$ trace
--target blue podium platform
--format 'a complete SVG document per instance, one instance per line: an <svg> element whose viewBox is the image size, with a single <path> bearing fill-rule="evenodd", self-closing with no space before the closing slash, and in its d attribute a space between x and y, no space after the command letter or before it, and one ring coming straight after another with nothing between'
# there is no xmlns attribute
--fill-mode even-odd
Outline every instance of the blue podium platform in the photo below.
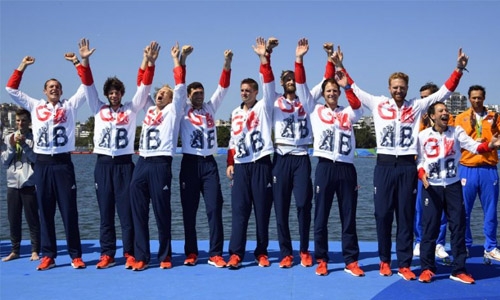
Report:
<svg viewBox="0 0 500 300"><path fill-rule="evenodd" d="M295 265L289 269L279 269L279 247L276 241L271 242L268 249L271 266L267 268L259 268L254 261L253 250L255 242L249 241L242 268L238 270L219 269L207 264L208 241L199 241L200 252L198 263L195 267L184 266L183 241L173 241L173 268L168 270L160 270L156 255L158 241L151 241L152 259L148 269L138 272L124 269L124 259L121 255L121 243L117 252L116 266L98 271L95 267L100 255L98 240L82 240L83 259L87 265L86 269L76 270L72 268L64 241L58 241L58 255L55 268L47 271L35 271L38 262L29 261L30 246L28 241L22 241L22 257L12 261L0 263L0 299L213 299L416 299L500 299L500 262L494 262L490 265L484 265L482 255L482 246L476 246L471 249L471 256L468 260L467 269L477 281L473 286L449 280L450 267L438 264L438 270L433 282L426 284L415 281L406 281L397 275L397 268L394 253L392 267L394 274L390 277L379 276L377 246L376 242L360 242L361 253L359 263L366 273L366 277L354 277L343 271L344 265L339 242L330 242L329 276L315 276L316 265L310 268L301 267L298 255L295 255ZM3 258L10 252L10 242L0 241L0 254ZM414 257L412 268L418 277L420 273L419 259ZM298 249L298 242L294 242L294 248ZM228 246L226 241L224 249Z"/></svg>

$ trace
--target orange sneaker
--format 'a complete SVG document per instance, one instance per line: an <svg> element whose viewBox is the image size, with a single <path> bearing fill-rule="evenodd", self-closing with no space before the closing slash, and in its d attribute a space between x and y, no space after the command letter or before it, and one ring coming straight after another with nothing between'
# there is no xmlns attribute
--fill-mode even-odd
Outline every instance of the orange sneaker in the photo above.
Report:
<svg viewBox="0 0 500 300"><path fill-rule="evenodd" d="M268 259L267 255L261 254L255 260L259 267L269 267L270 265L270 263Z"/></svg>
<svg viewBox="0 0 500 300"><path fill-rule="evenodd" d="M305 251L307 252L300 252L301 261L301 265L304 267L311 267L313 265L313 261L312 257L309 252L310 251Z"/></svg>
<svg viewBox="0 0 500 300"><path fill-rule="evenodd" d="M44 256L41 260L41 262L37 267L36 269L40 271L48 270L56 266L55 261L54 259L47 256Z"/></svg>
<svg viewBox="0 0 500 300"><path fill-rule="evenodd" d="M109 255L103 254L105 255L101 255L100 259L96 266L97 269L103 269L114 266L115 265L115 261L113 257L107 256Z"/></svg>
<svg viewBox="0 0 500 300"><path fill-rule="evenodd" d="M328 274L328 266L326 261L320 259L318 260L317 261L318 265L316 269L316 275L323 276L329 275Z"/></svg>
<svg viewBox="0 0 500 300"><path fill-rule="evenodd" d="M136 261L133 266L132 270L135 271L142 271L148 268L148 264L146 262L142 261Z"/></svg>
<svg viewBox="0 0 500 300"><path fill-rule="evenodd" d="M171 257L169 256L167 256L165 260L160 263L160 268L163 269L171 269L172 267Z"/></svg>
<svg viewBox="0 0 500 300"><path fill-rule="evenodd" d="M80 258L74 258L71 263L72 267L75 269L82 269L86 268L86 266L82 259Z"/></svg>
<svg viewBox="0 0 500 300"><path fill-rule="evenodd" d="M217 256L213 256L208 259L208 264L214 266L218 268L223 268L226 266L226 262L224 260L222 256L216 255Z"/></svg>
<svg viewBox="0 0 500 300"><path fill-rule="evenodd" d="M344 269L344 271L356 277L361 277L365 276L365 275L364 271L360 268L357 261L354 261L346 266Z"/></svg>
<svg viewBox="0 0 500 300"><path fill-rule="evenodd" d="M197 255L192 253L190 254L188 254L187 257L184 262L184 265L189 266L195 266L197 262Z"/></svg>
<svg viewBox="0 0 500 300"><path fill-rule="evenodd" d="M392 274L391 268L390 267L390 263L386 262L380 262L380 269L379 274L383 276L391 276Z"/></svg>
<svg viewBox="0 0 500 300"><path fill-rule="evenodd" d="M467 284L474 284L475 282L475 281L470 274L460 273L462 274L450 275L450 279Z"/></svg>
<svg viewBox="0 0 500 300"><path fill-rule="evenodd" d="M293 264L293 256L291 255L287 255L289 256L285 256L281 261L279 265L280 268L291 268Z"/></svg>
<svg viewBox="0 0 500 300"><path fill-rule="evenodd" d="M124 256L126 258L125 269L133 269L133 267L136 261L135 260L134 256L131 255L127 253L125 253Z"/></svg>
<svg viewBox="0 0 500 300"><path fill-rule="evenodd" d="M402 267L404 268L399 268L398 273L398 275L402 277L404 279L408 281L417 279L416 278L416 275L413 273L409 267Z"/></svg>
<svg viewBox="0 0 500 300"><path fill-rule="evenodd" d="M241 266L241 259L238 255L234 254L232 254L226 266L230 269L239 269Z"/></svg>
<svg viewBox="0 0 500 300"><path fill-rule="evenodd" d="M431 271L428 268L421 273L419 277L419 281L423 283L430 283L432 279L432 278L435 274Z"/></svg>

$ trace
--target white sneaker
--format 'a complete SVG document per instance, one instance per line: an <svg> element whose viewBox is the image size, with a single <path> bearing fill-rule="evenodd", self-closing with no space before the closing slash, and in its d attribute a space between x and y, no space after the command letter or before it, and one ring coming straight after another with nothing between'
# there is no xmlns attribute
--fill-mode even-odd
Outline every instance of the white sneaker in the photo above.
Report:
<svg viewBox="0 0 500 300"><path fill-rule="evenodd" d="M435 256L441 259L444 259L449 257L449 255L446 251L444 246L440 244L437 244L435 250Z"/></svg>
<svg viewBox="0 0 500 300"><path fill-rule="evenodd" d="M413 256L415 257L419 257L420 255L420 243L416 243L416 244L413 250Z"/></svg>
<svg viewBox="0 0 500 300"><path fill-rule="evenodd" d="M488 259L492 259L498 261L500 261L500 250L497 248L492 249L494 250L489 251L489 252L485 250L484 253L484 258Z"/></svg>

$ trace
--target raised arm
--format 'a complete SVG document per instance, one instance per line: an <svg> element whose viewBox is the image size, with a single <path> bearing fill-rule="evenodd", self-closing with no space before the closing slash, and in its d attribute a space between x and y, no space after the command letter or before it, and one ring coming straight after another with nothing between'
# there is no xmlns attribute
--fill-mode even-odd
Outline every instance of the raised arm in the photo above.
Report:
<svg viewBox="0 0 500 300"><path fill-rule="evenodd" d="M267 52L266 47L266 42L264 38L258 37L256 40L256 44L251 46L255 53L259 56L260 62L260 73L262 77L263 87L263 98L265 102L266 110L270 113L274 102L275 98L273 97L275 93L275 86L274 75L271 67L266 55ZM277 47L278 41L279 40L275 40L274 43Z"/></svg>

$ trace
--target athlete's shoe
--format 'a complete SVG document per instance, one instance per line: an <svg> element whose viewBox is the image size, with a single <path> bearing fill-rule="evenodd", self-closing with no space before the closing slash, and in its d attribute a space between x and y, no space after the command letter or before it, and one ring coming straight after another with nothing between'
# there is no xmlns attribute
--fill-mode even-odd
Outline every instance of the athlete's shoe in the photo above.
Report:
<svg viewBox="0 0 500 300"><path fill-rule="evenodd" d="M398 273L398 275L402 277L404 279L408 281L417 279L416 278L416 275L413 273L409 267L402 267L404 268L399 268Z"/></svg>
<svg viewBox="0 0 500 300"><path fill-rule="evenodd" d="M226 266L230 269L239 269L241 266L241 259L238 255L234 254L232 254Z"/></svg>
<svg viewBox="0 0 500 300"><path fill-rule="evenodd" d="M293 256L291 255L287 255L289 256L285 256L281 261L279 265L280 268L291 268L293 264Z"/></svg>
<svg viewBox="0 0 500 300"><path fill-rule="evenodd" d="M136 261L135 260L134 256L131 255L127 253L125 253L124 256L126 258L125 269L133 269L133 267Z"/></svg>
<svg viewBox="0 0 500 300"><path fill-rule="evenodd" d="M114 258L108 255L104 254L105 255L101 255L100 259L96 266L97 269L103 269L114 266L115 265L115 261Z"/></svg>
<svg viewBox="0 0 500 300"><path fill-rule="evenodd" d="M484 258L488 260L493 260L500 261L500 250L497 248L492 249L494 250L488 251L484 250Z"/></svg>
<svg viewBox="0 0 500 300"><path fill-rule="evenodd" d="M184 262L184 265L189 266L195 266L197 262L197 255L193 253L189 254L188 253L187 257Z"/></svg>
<svg viewBox="0 0 500 300"><path fill-rule="evenodd" d="M41 260L40 264L38 265L36 269L40 271L48 270L56 266L55 261L54 259L47 256L44 256Z"/></svg>
<svg viewBox="0 0 500 300"><path fill-rule="evenodd" d="M172 267L171 257L169 256L167 256L160 264L160 268L163 269L171 269Z"/></svg>
<svg viewBox="0 0 500 300"><path fill-rule="evenodd" d="M392 275L392 271L390 267L390 263L386 262L380 262L380 269L379 274L383 276L390 276Z"/></svg>
<svg viewBox="0 0 500 300"><path fill-rule="evenodd" d="M318 265L315 272L317 274L315 275L324 276L328 275L328 266L327 262L321 259L317 260Z"/></svg>
<svg viewBox="0 0 500 300"><path fill-rule="evenodd" d="M440 244L437 244L435 250L435 256L441 259L444 259L449 258L449 254L446 251L444 246Z"/></svg>
<svg viewBox="0 0 500 300"><path fill-rule="evenodd" d="M270 263L268 259L267 255L261 254L255 260L259 267L269 267L270 265Z"/></svg>
<svg viewBox="0 0 500 300"><path fill-rule="evenodd" d="M75 269L82 269L86 268L86 266L82 259L80 258L74 258L71 263L72 267Z"/></svg>
<svg viewBox="0 0 500 300"><path fill-rule="evenodd" d="M146 262L142 261L136 261L133 266L132 270L135 271L142 271L148 268L148 264Z"/></svg>
<svg viewBox="0 0 500 300"><path fill-rule="evenodd" d="M365 275L364 271L360 268L357 261L354 261L346 266L344 269L344 271L356 277L361 277L365 276Z"/></svg>
<svg viewBox="0 0 500 300"><path fill-rule="evenodd" d="M469 274L462 273L460 274L454 275L450 275L450 279L467 284L474 284L475 282L471 275Z"/></svg>
<svg viewBox="0 0 500 300"><path fill-rule="evenodd" d="M413 251L413 256L415 257L419 257L420 255L420 243L416 243L414 248Z"/></svg>
<svg viewBox="0 0 500 300"><path fill-rule="evenodd" d="M313 261L312 257L309 252L310 251L305 251L307 252L300 252L301 261L301 265L304 267L311 267L313 265Z"/></svg>
<svg viewBox="0 0 500 300"><path fill-rule="evenodd" d="M423 283L430 283L432 279L432 278L435 274L431 271L429 269L425 269L420 275L418 280Z"/></svg>
<svg viewBox="0 0 500 300"><path fill-rule="evenodd" d="M214 266L218 268L223 268L226 266L226 262L224 260L222 256L218 255L214 256L213 256L208 259L208 264Z"/></svg>

